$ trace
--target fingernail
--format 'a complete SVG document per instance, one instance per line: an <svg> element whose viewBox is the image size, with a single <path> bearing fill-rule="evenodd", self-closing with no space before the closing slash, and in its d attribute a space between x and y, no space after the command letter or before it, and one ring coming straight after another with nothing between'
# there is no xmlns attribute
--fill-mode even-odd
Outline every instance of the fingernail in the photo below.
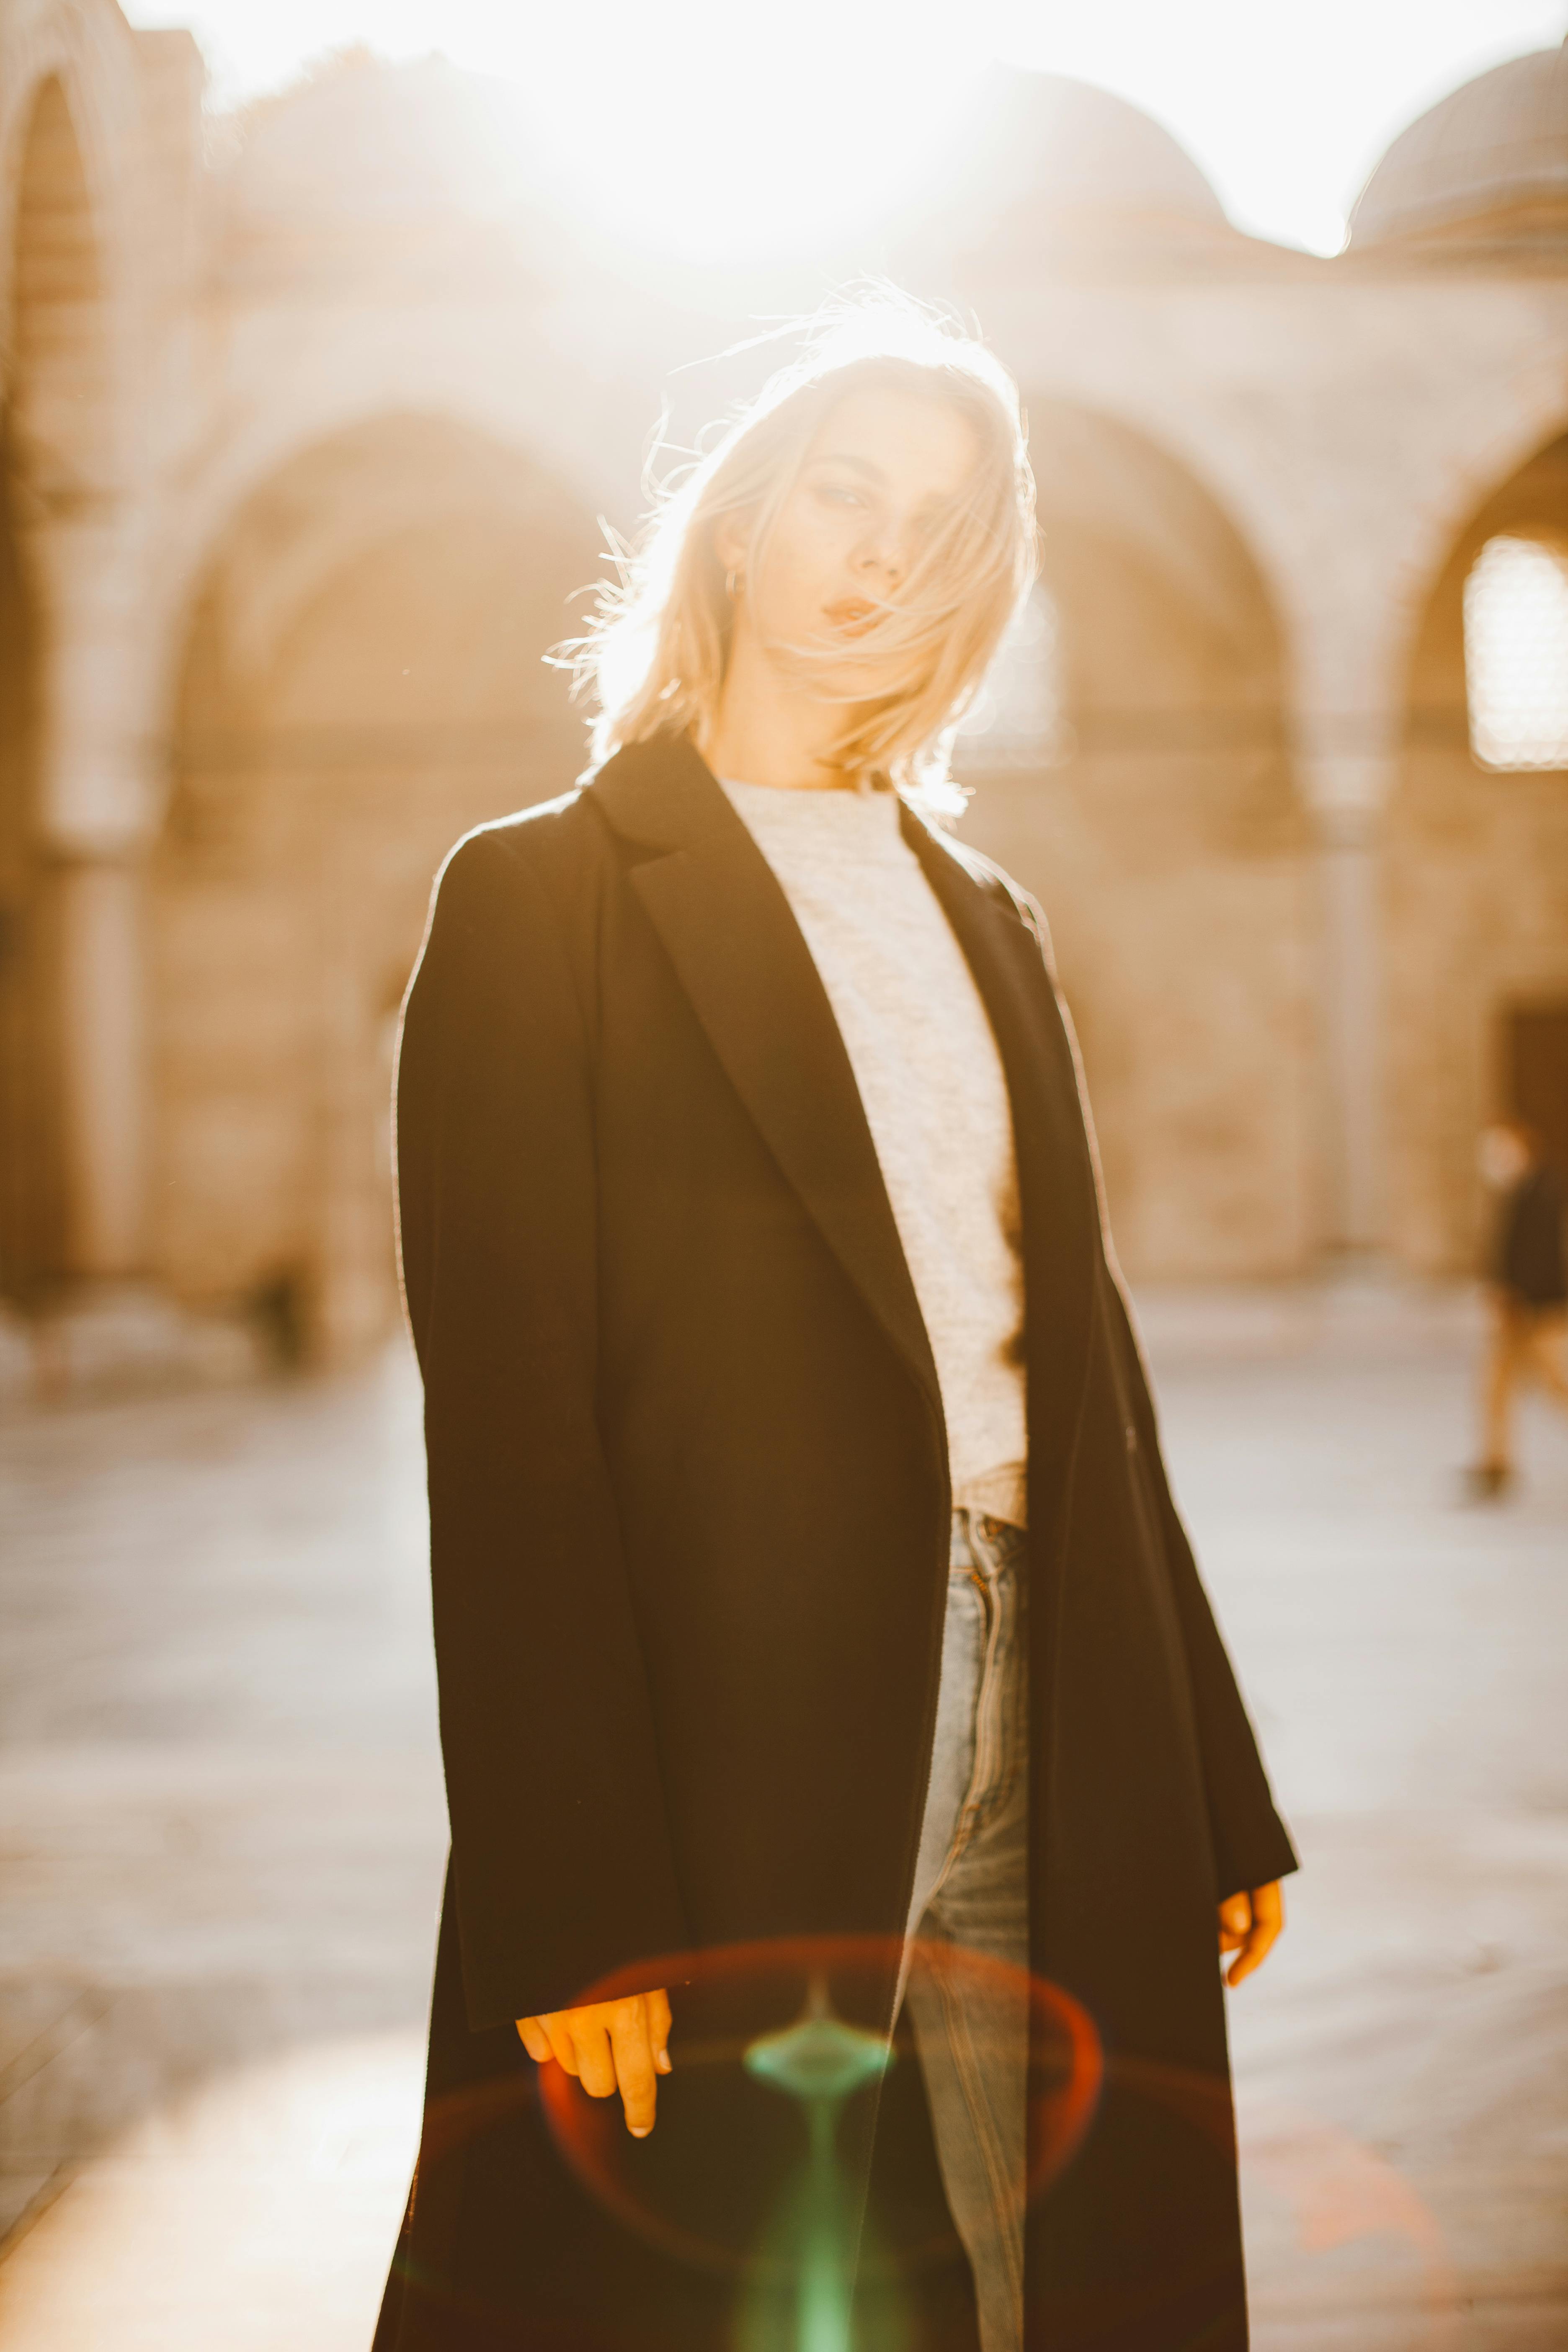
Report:
<svg viewBox="0 0 1568 2352"><path fill-rule="evenodd" d="M657 2055L656 2063L659 2071L666 2073L671 2072L671 2062L667 2050L661 2050Z"/></svg>
<svg viewBox="0 0 1568 2352"><path fill-rule="evenodd" d="M629 2126L632 2136L640 2139L648 2137L652 2126Z"/></svg>

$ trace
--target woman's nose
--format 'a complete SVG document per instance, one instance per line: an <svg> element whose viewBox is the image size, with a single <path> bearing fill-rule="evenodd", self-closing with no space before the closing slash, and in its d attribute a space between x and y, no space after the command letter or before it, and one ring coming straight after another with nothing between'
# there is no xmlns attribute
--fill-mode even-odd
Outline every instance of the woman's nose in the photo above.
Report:
<svg viewBox="0 0 1568 2352"><path fill-rule="evenodd" d="M879 537L863 546L859 555L859 567L862 572L878 574L884 588L889 591L900 584L907 568L907 561L902 547L890 538Z"/></svg>

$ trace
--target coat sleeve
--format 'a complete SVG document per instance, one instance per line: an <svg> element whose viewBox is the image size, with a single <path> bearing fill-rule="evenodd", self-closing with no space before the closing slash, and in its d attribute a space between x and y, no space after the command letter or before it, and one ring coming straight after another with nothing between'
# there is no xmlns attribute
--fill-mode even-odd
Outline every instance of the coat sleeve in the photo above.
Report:
<svg viewBox="0 0 1568 2352"><path fill-rule="evenodd" d="M1298 1869L1300 1862L1276 1808L1254 1732L1164 1471L1152 1396L1142 1353L1121 1284L1108 1268L1105 1286L1122 1363L1138 1446L1151 1480L1173 1599L1186 1655L1220 1897L1268 1884Z"/></svg>
<svg viewBox="0 0 1568 2352"><path fill-rule="evenodd" d="M689 1943L666 1813L653 1715L609 1472L595 1412L596 1208L590 1036L556 915L527 857L493 832L460 843L442 873L400 1032L396 1110L399 1254L405 1305L425 1384L434 1629L458 1913L469 2023L476 2030L570 2004L599 1979Z"/></svg>

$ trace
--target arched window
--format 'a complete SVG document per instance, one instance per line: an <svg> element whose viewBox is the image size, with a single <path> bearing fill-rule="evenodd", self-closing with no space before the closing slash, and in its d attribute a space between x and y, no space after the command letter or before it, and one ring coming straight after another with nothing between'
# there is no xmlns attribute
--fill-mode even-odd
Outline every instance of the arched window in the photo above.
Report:
<svg viewBox="0 0 1568 2352"><path fill-rule="evenodd" d="M1464 638L1471 748L1479 762L1496 770L1568 769L1568 550L1540 539L1500 535L1488 541L1468 572L1464 590Z"/></svg>
<svg viewBox="0 0 1568 2352"><path fill-rule="evenodd" d="M1063 757L1068 738L1063 709L1059 628L1056 604L1043 584L1037 583L1002 642L979 696L959 725L955 753L958 766L970 770L1048 766Z"/></svg>

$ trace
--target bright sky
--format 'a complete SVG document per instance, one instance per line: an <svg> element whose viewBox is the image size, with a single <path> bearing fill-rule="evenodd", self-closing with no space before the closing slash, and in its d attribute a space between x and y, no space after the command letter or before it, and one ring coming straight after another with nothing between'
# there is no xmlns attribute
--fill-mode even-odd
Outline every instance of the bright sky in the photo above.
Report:
<svg viewBox="0 0 1568 2352"><path fill-rule="evenodd" d="M1254 233L1324 252L1337 250L1355 190L1396 131L1456 84L1507 58L1559 42L1568 31L1568 0L121 0L132 23L189 26L204 46L221 102L275 88L326 50L360 41L394 58L441 51L459 65L515 84L527 105L536 152L587 211L688 255L787 242L886 202L918 176L921 152L990 55L1078 76L1127 96L1173 130L1202 165L1236 223Z"/></svg>

